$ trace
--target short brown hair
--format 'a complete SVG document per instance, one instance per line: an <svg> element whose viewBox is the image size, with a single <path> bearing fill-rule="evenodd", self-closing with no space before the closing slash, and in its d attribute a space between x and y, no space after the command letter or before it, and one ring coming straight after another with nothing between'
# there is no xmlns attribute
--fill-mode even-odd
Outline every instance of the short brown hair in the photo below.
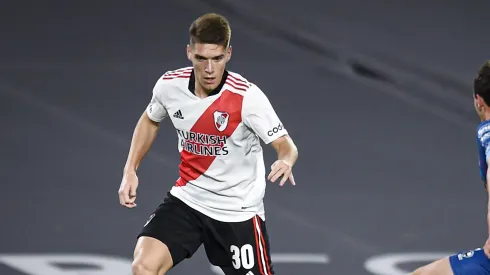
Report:
<svg viewBox="0 0 490 275"><path fill-rule="evenodd" d="M482 97L486 104L490 106L490 61L485 61L483 65L480 68L477 75L474 80L474 93L475 95L479 95Z"/></svg>
<svg viewBox="0 0 490 275"><path fill-rule="evenodd" d="M220 15L213 13L209 13L201 16L194 21L191 25L189 30L190 40L190 44L193 45L196 43L214 44L221 45L227 48L229 45L231 37L231 29L228 20L224 17Z"/></svg>

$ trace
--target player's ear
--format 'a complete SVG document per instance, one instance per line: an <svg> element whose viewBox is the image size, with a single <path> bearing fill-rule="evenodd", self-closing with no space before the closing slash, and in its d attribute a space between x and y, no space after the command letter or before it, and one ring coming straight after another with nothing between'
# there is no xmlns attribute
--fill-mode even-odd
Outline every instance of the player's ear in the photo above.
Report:
<svg viewBox="0 0 490 275"><path fill-rule="evenodd" d="M232 46L230 45L227 50L227 62L231 59L232 51Z"/></svg>
<svg viewBox="0 0 490 275"><path fill-rule="evenodd" d="M483 100L481 96L480 95L476 95L475 98L475 102L478 108L481 108L483 105Z"/></svg>
<svg viewBox="0 0 490 275"><path fill-rule="evenodd" d="M475 102L475 107L479 112L483 112L485 108L489 108L488 107L483 99L480 95L476 95Z"/></svg>
<svg viewBox="0 0 490 275"><path fill-rule="evenodd" d="M186 48L187 57L191 62L192 50L192 49L190 45L188 44Z"/></svg>

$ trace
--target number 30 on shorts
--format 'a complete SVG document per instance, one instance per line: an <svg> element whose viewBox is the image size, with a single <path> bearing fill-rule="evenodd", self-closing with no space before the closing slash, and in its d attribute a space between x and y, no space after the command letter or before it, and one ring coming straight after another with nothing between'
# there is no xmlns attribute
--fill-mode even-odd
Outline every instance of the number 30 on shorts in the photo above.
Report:
<svg viewBox="0 0 490 275"><path fill-rule="evenodd" d="M254 251L252 245L248 244L245 244L240 248L234 245L231 245L230 250L233 253L232 258L232 262L233 266L235 269L239 269L242 267L245 269L252 269L254 266Z"/></svg>

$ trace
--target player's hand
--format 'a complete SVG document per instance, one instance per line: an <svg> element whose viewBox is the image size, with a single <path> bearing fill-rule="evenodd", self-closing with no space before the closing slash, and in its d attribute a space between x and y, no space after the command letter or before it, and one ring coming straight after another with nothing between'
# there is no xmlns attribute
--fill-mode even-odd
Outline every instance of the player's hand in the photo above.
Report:
<svg viewBox="0 0 490 275"><path fill-rule="evenodd" d="M136 196L136 192L139 183L138 178L135 172L124 173L124 175L118 192L119 196L119 200L121 205L129 208L133 208L136 207L136 202L135 204Z"/></svg>
<svg viewBox="0 0 490 275"><path fill-rule="evenodd" d="M292 166L285 161L283 160L277 160L277 161L273 163L271 167L271 171L268 177L269 181L274 182L282 176L282 178L279 184L281 186L283 186L288 179L291 183L292 185L296 185L292 171Z"/></svg>
<svg viewBox="0 0 490 275"><path fill-rule="evenodd" d="M490 236L485 243L483 247L483 249L488 259L489 257L490 259Z"/></svg>

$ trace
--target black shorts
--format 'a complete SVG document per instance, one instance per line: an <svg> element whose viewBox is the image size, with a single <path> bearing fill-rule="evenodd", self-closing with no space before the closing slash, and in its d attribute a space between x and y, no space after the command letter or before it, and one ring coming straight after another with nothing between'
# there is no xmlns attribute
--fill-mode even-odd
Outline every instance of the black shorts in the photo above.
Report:
<svg viewBox="0 0 490 275"><path fill-rule="evenodd" d="M163 203L158 206L138 236L148 236L159 240L167 245L172 256L174 267L183 260L192 256L203 243L208 259L212 265L220 267L226 275L231 274L244 275L251 271L253 275L266 274L274 274L269 251L269 239L264 221L258 216L243 222L223 222L215 220L193 209L177 198L168 193Z"/></svg>

